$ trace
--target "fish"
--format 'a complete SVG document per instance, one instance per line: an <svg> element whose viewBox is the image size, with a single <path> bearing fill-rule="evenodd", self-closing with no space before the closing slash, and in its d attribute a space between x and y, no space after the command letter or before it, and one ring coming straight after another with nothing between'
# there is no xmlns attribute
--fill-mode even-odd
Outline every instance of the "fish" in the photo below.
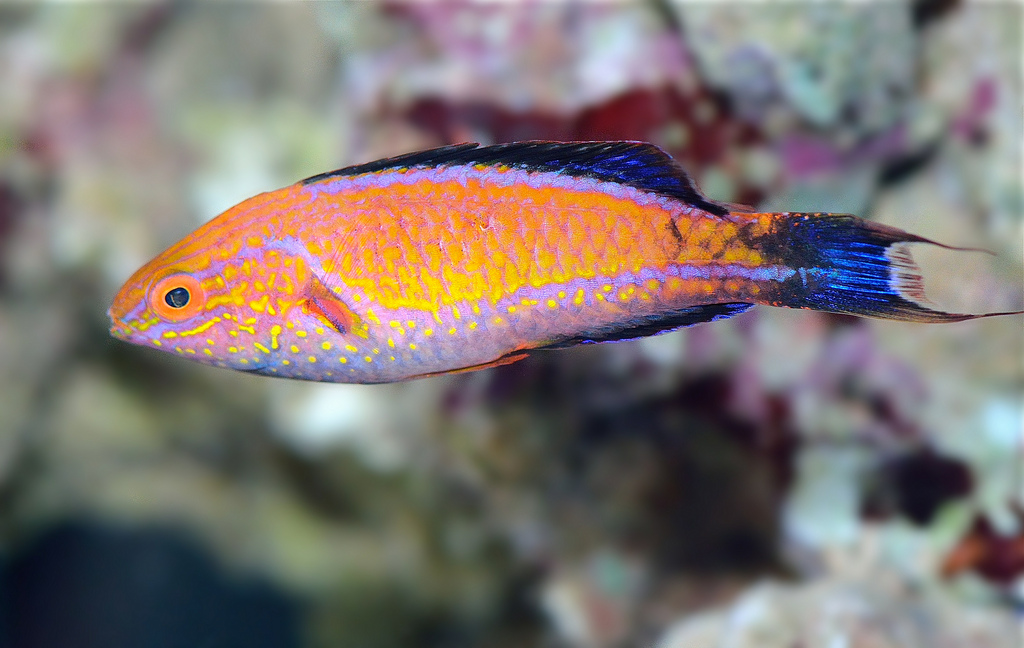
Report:
<svg viewBox="0 0 1024 648"><path fill-rule="evenodd" d="M108 312L113 337L218 367L283 378L350 383L386 383L506 365L543 350L635 339L736 316L759 304L914 322L955 322L1008 313L968 314L935 310L925 298L922 277L907 248L912 243L941 243L844 213L759 212L707 199L678 163L657 145L641 142L565 142L531 141L489 146L470 143L435 148L332 171L247 199L204 224L136 271L119 290Z"/></svg>

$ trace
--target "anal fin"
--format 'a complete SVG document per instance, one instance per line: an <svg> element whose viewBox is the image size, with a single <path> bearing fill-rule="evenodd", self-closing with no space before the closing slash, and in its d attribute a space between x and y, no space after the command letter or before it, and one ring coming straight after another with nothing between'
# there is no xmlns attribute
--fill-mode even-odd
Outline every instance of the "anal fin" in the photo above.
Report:
<svg viewBox="0 0 1024 648"><path fill-rule="evenodd" d="M507 365L517 362L526 358L529 354L524 351L520 352L515 352L502 356L495 360L488 362L452 370L419 374L411 377L411 379L415 379L439 376L444 375L451 375L465 373Z"/></svg>
<svg viewBox="0 0 1024 648"><path fill-rule="evenodd" d="M590 331L540 347L540 349L560 349L578 345L624 341L669 332L680 328L727 318L743 313L754 305L749 303L722 303L685 308L660 317L643 319L621 327Z"/></svg>

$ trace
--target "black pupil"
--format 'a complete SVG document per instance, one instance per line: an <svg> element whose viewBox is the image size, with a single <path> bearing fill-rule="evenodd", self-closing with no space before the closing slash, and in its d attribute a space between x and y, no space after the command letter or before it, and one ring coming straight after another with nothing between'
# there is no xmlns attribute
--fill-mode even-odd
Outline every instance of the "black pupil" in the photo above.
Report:
<svg viewBox="0 0 1024 648"><path fill-rule="evenodd" d="M177 287L165 293L165 302L171 307L176 309L185 307L189 303L190 295L187 289L183 287Z"/></svg>

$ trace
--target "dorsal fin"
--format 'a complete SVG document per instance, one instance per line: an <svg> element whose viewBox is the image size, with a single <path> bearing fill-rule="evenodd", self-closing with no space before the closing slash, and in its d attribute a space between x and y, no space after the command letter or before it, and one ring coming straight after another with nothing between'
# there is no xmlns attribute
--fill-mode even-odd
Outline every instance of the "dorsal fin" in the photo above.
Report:
<svg viewBox="0 0 1024 648"><path fill-rule="evenodd" d="M646 318L618 327L601 330L583 332L577 336L540 347L540 349L560 349L577 345L623 341L669 332L681 328L701 323L715 321L739 315L754 305L750 303L721 303L685 308L660 317Z"/></svg>
<svg viewBox="0 0 1024 648"><path fill-rule="evenodd" d="M628 141L567 143L543 141L527 141L490 146L469 143L442 147L403 155L349 167L307 178L300 183L306 185L326 180L391 170L417 169L469 165L503 166L526 171L547 172L576 177L587 177L621 184L681 200L690 205L719 216L727 215L729 209L705 198L679 164L663 150L653 144Z"/></svg>

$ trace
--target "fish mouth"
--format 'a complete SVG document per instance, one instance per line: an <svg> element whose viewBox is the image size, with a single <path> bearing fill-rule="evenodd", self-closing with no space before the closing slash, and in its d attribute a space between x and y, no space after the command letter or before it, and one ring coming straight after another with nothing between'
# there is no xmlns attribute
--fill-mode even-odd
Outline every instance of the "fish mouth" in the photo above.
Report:
<svg viewBox="0 0 1024 648"><path fill-rule="evenodd" d="M122 319L114 314L114 310L113 307L108 310L107 314L111 324L109 328L109 332L112 337L123 340L128 340L130 335L134 332L132 327L129 325Z"/></svg>
<svg viewBox="0 0 1024 648"><path fill-rule="evenodd" d="M128 340L131 333L131 329L123 324L119 323L115 321L109 329L109 332L112 337L123 340Z"/></svg>

